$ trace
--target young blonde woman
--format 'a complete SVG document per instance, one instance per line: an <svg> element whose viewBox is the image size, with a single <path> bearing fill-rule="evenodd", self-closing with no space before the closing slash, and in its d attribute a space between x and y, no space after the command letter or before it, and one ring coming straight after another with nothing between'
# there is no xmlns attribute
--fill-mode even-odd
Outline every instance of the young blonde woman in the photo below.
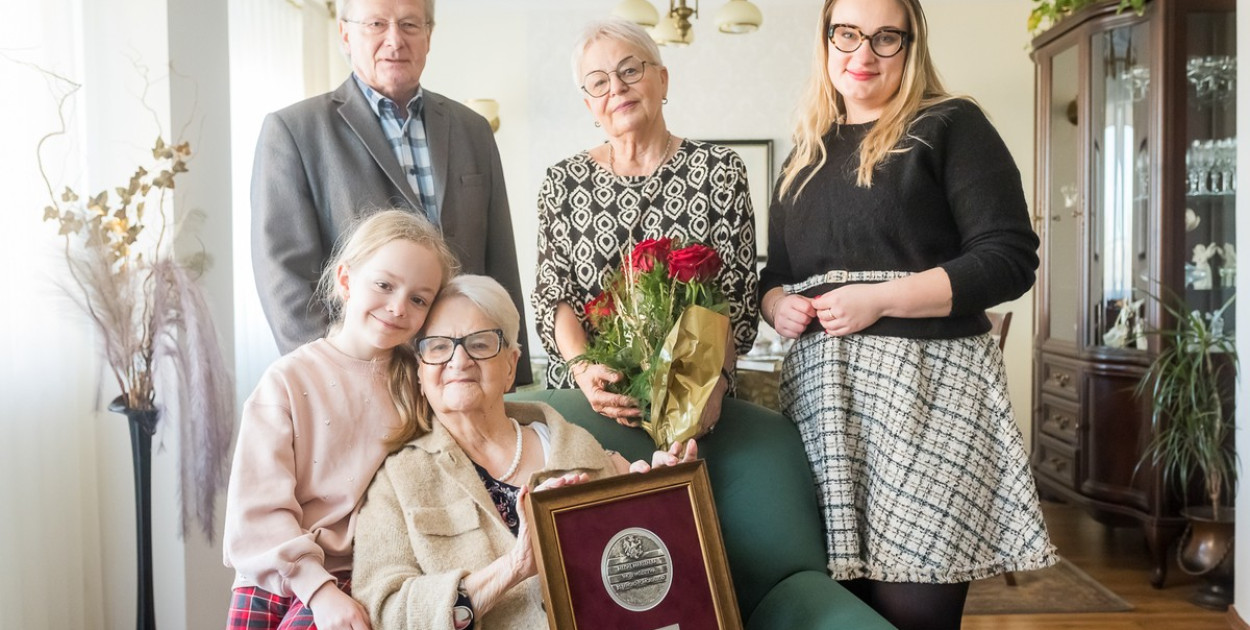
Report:
<svg viewBox="0 0 1250 630"><path fill-rule="evenodd" d="M821 493L831 574L900 628L958 628L969 581L1003 572L1039 569L1057 561L1045 528L1022 440L1009 403L1001 353L990 336L984 309L1019 296L1031 287L1038 260L1019 172L1000 137L974 102L946 94L929 59L926 22L918 0L826 0L821 11L815 62L794 135L796 146L781 175L770 214L768 262L760 281L761 314L783 336L797 339L783 367L780 397L786 412L798 425Z"/></svg>

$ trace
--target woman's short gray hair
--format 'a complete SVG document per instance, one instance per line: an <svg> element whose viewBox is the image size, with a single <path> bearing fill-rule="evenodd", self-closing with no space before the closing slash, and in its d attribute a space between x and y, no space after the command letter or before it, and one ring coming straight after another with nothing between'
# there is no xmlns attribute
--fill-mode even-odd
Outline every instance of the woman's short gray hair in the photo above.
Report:
<svg viewBox="0 0 1250 630"><path fill-rule="evenodd" d="M466 274L454 277L446 283L436 298L436 303L450 297L463 297L476 306L488 320L500 328L509 347L519 348L518 341L520 318L517 308L506 289L497 281L489 276Z"/></svg>
<svg viewBox="0 0 1250 630"><path fill-rule="evenodd" d="M342 21L347 15L354 0L339 0L336 13L336 19ZM435 0L424 0L425 10L425 20L431 23L434 23L435 5Z"/></svg>
<svg viewBox="0 0 1250 630"><path fill-rule="evenodd" d="M574 46L572 54L572 69L575 87L581 88L583 81L583 75L581 71L581 62L586 50L592 43L601 39L614 40L632 47L642 54L642 60L654 65L663 66L658 46L644 29L633 22L620 18L608 18L592 22L584 28L581 35Z"/></svg>

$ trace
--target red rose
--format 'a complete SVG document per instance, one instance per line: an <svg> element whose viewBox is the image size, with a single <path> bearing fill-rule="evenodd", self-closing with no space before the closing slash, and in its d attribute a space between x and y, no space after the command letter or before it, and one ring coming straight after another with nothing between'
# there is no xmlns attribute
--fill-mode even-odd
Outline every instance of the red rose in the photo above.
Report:
<svg viewBox="0 0 1250 630"><path fill-rule="evenodd" d="M630 265L637 273L645 273L651 271L657 263L665 260L669 255L672 243L672 239L666 237L658 239L646 239L639 243L632 251L630 255Z"/></svg>
<svg viewBox="0 0 1250 630"><path fill-rule="evenodd" d="M586 304L584 310L587 317L596 326L605 318L612 316L614 313L614 305L611 294L607 292L603 292Z"/></svg>
<svg viewBox="0 0 1250 630"><path fill-rule="evenodd" d="M693 280L705 282L714 278L721 268L721 260L715 250L702 244L693 244L669 253L668 258L668 277L683 282L689 282Z"/></svg>

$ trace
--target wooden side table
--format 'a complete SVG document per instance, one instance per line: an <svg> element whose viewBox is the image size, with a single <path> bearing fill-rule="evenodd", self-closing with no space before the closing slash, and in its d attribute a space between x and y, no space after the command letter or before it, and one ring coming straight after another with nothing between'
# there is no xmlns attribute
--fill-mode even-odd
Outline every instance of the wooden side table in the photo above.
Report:
<svg viewBox="0 0 1250 630"><path fill-rule="evenodd" d="M737 360L737 397L745 400L780 412L780 406L778 392L782 362L782 358L758 358L748 357Z"/></svg>

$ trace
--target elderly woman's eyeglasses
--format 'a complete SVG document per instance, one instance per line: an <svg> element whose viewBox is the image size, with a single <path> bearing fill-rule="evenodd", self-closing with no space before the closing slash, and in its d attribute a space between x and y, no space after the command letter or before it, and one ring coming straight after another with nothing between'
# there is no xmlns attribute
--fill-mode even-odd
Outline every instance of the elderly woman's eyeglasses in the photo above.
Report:
<svg viewBox="0 0 1250 630"><path fill-rule="evenodd" d="M911 38L910 33L902 30L890 28L883 28L870 36L863 33L857 26L845 24L833 24L828 27L827 36L835 48L844 53L853 53L861 47L864 41L868 41L871 49L878 57L887 58L896 55Z"/></svg>
<svg viewBox="0 0 1250 630"><path fill-rule="evenodd" d="M645 73L646 62L633 57L629 57L620 63L615 71L610 72L599 70L593 71L585 75L581 89L594 98L598 98L607 94L611 89L611 74L616 74L622 83L631 85L641 80Z"/></svg>
<svg viewBox="0 0 1250 630"><path fill-rule="evenodd" d="M441 365L450 361L457 346L462 346L469 357L476 360L485 360L497 356L502 350L504 343L504 337L501 329L489 329L471 333L462 337L430 336L418 340L416 348L419 359L424 363L430 365Z"/></svg>
<svg viewBox="0 0 1250 630"><path fill-rule="evenodd" d="M401 33L406 36L415 37L427 34L434 23L428 21L423 22L412 19L390 20L373 19L358 21L344 18L342 21L360 26L362 31L370 36L380 36L386 33L392 24L397 25Z"/></svg>

